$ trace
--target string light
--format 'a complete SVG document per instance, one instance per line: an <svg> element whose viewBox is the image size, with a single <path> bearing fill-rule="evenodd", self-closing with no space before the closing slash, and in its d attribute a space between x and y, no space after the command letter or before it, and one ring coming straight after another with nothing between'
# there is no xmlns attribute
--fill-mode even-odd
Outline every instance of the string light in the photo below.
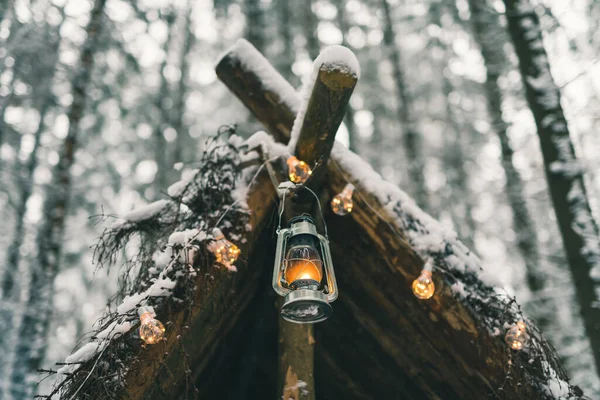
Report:
<svg viewBox="0 0 600 400"><path fill-rule="evenodd" d="M429 259L425 264L425 265L419 277L413 281L412 288L414 294L418 299L426 300L431 298L435 292L435 285L432 279L432 264Z"/></svg>
<svg viewBox="0 0 600 400"><path fill-rule="evenodd" d="M304 183L309 178L312 173L312 171L308 164L294 156L292 156L287 159L289 178L291 182L298 184Z"/></svg>
<svg viewBox="0 0 600 400"><path fill-rule="evenodd" d="M238 258L241 252L241 250L234 244L226 239L222 232L218 229L216 227L213 231L214 241L209 245L209 249L215 254L216 262L222 264L226 266L231 266Z"/></svg>
<svg viewBox="0 0 600 400"><path fill-rule="evenodd" d="M352 211L353 207L353 202L352 197L355 187L349 182L342 191L333 197L331 204L332 211L336 214L342 216L346 215Z"/></svg>
<svg viewBox="0 0 600 400"><path fill-rule="evenodd" d="M529 336L526 331L526 325L523 321L519 321L510 328L507 332L505 336L505 341L512 349L517 350L521 350L527 343L529 339Z"/></svg>
<svg viewBox="0 0 600 400"><path fill-rule="evenodd" d="M138 314L140 318L141 324L139 331L140 338L147 344L155 344L162 340L165 332L165 328L161 322L155 318L155 314L152 307L140 307L138 310Z"/></svg>

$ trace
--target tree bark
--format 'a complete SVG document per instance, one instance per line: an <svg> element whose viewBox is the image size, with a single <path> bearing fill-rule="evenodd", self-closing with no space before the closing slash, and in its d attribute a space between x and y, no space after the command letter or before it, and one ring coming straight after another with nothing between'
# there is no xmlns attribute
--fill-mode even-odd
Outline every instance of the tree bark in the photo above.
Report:
<svg viewBox="0 0 600 400"><path fill-rule="evenodd" d="M539 136L547 180L570 269L573 276L580 309L595 361L597 370L600 370L600 310L598 306L600 289L600 249L598 228L591 211L582 175L583 170L577 159L569 131L560 102L561 98L560 91L551 74L547 54L544 47L540 21L532 5L527 0L504 0L510 35L515 48L528 104L533 114Z"/></svg>
<svg viewBox="0 0 600 400"><path fill-rule="evenodd" d="M418 205L426 211L428 208L428 196L425 184L424 168L425 162L422 152L421 143L422 138L418 130L416 122L414 121L412 99L409 93L407 82L403 68L401 54L399 47L396 43L396 34L392 15L392 11L389 4L389 0L381 0L384 17L384 35L383 40L389 55L393 70L394 79L399 102L398 116L401 124L403 132L402 136L405 153L408 163L408 174L411 181L409 185L414 191L414 197Z"/></svg>
<svg viewBox="0 0 600 400"><path fill-rule="evenodd" d="M53 281L58 273L71 184L70 170L74 160L74 156L80 131L79 125L84 113L86 102L86 92L91 78L94 54L97 50L106 0L95 0L86 30L87 37L80 55L79 66L72 83L73 100L67 115L69 122L69 128L60 152L59 160L53 171L53 176L44 207L43 218L37 238L38 250L37 257L31 268L31 281L29 295L19 333L19 340L15 350L17 357L13 368L11 392L14 398L30 397L35 387L36 373L45 355L48 328L52 310ZM31 373L31 379L26 378Z"/></svg>

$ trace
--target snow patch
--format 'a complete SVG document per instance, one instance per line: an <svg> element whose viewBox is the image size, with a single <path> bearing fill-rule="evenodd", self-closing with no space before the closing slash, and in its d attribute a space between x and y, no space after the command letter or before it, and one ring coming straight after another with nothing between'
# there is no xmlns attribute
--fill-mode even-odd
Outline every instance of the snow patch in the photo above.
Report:
<svg viewBox="0 0 600 400"><path fill-rule="evenodd" d="M556 399L565 399L569 398L570 394L570 387L569 383L559 378L555 370L551 367L547 361L542 360L542 366L548 377L546 385L545 390L548 395L552 396Z"/></svg>
<svg viewBox="0 0 600 400"><path fill-rule="evenodd" d="M139 207L131 211L123 216L121 221L115 222L111 227L111 229L116 229L120 228L127 223L134 223L143 221L148 220L154 218L167 209L170 205L172 201L163 199L156 201L145 206Z"/></svg>

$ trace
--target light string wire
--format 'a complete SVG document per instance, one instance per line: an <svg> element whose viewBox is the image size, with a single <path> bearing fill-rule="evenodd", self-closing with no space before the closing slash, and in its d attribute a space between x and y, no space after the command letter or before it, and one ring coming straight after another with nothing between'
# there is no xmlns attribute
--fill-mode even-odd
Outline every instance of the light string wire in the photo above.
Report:
<svg viewBox="0 0 600 400"><path fill-rule="evenodd" d="M353 183L346 177L344 172L339 164L335 159L331 159L331 160L338 170L345 181L354 186L356 191L362 200L372 212L376 214L379 218L383 220L393 234L397 236L401 241L405 241L407 238L402 237L394 226L385 218L367 201L366 197L362 194L357 185ZM449 271L437 266L434 262L432 256L427 256L421 271L430 271L435 270L449 276L456 281L460 281L457 277ZM406 223L403 218L401 221L404 226L404 229L408 231ZM525 318L524 317L520 308L517 311L521 318ZM444 239L442 243L446 242Z"/></svg>
<svg viewBox="0 0 600 400"><path fill-rule="evenodd" d="M281 230L281 226L282 218L285 208L285 204L286 196L287 192L291 189L304 189L310 192L316 200L319 209L319 213L323 223L325 233L325 237L328 241L328 231L320 201L317 195L313 190L308 187L304 185L294 185L287 186L282 196L282 200L280 203L280 209L277 228L276 232L278 235Z"/></svg>
<svg viewBox="0 0 600 400"><path fill-rule="evenodd" d="M332 163L334 164L347 184L352 184L354 187L356 192L364 203L366 204L371 211L375 214L386 224L389 229L400 241L405 242L408 238L403 237L398 231L396 227L367 201L366 197L362 193L358 186L350 181L345 175L345 173L339 164L335 159L331 158ZM445 272L444 270L438 267L431 261L432 257L427 255L424 264L423 268L424 270L429 262L435 269L440 271ZM407 225L403 218L401 218L401 222L403 226L404 230L408 231Z"/></svg>

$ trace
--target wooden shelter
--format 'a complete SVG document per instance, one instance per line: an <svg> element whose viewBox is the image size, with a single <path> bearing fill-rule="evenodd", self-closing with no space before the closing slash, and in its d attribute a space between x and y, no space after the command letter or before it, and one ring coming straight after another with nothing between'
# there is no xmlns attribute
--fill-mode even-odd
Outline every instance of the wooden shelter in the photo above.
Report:
<svg viewBox="0 0 600 400"><path fill-rule="evenodd" d="M274 249L274 214L279 200L271 180L285 181L285 163L268 163L269 168L261 168L249 161L246 169L258 173L246 195L252 229L240 245L244 256L235 273L197 274L192 307L166 301L156 309L159 319L167 322L166 340L161 345L131 347L119 366L107 363L104 377L118 369L123 380L119 390L102 395L116 398L139 399L177 398L224 399L440 399L447 400L583 398L580 390L571 386L554 350L544 340L532 321L527 321L530 343L523 351L511 351L503 339L508 327L523 318L516 303L481 277L479 260L450 232L420 210L408 196L373 172L369 165L334 141L359 74L345 50L338 49L316 60L312 83L302 98L248 42L242 40L225 53L216 66L217 76L268 130L252 137L241 151L258 153L262 161L282 152L292 137L290 152L316 168L307 184L321 199L340 292L331 318L317 325L293 325L278 317L277 299L270 287ZM80 376L79 384L66 391L76 398L98 398L90 376L94 376L101 354L81 361L68 378ZM430 300L419 300L412 294L411 285L422 269L425 259L434 260L436 293ZM349 181L357 188L352 213L344 217L335 216L327 207L332 196L340 192ZM318 213L314 198L299 193L289 199L293 212ZM136 338L133 329L106 345L116 347Z"/></svg>

